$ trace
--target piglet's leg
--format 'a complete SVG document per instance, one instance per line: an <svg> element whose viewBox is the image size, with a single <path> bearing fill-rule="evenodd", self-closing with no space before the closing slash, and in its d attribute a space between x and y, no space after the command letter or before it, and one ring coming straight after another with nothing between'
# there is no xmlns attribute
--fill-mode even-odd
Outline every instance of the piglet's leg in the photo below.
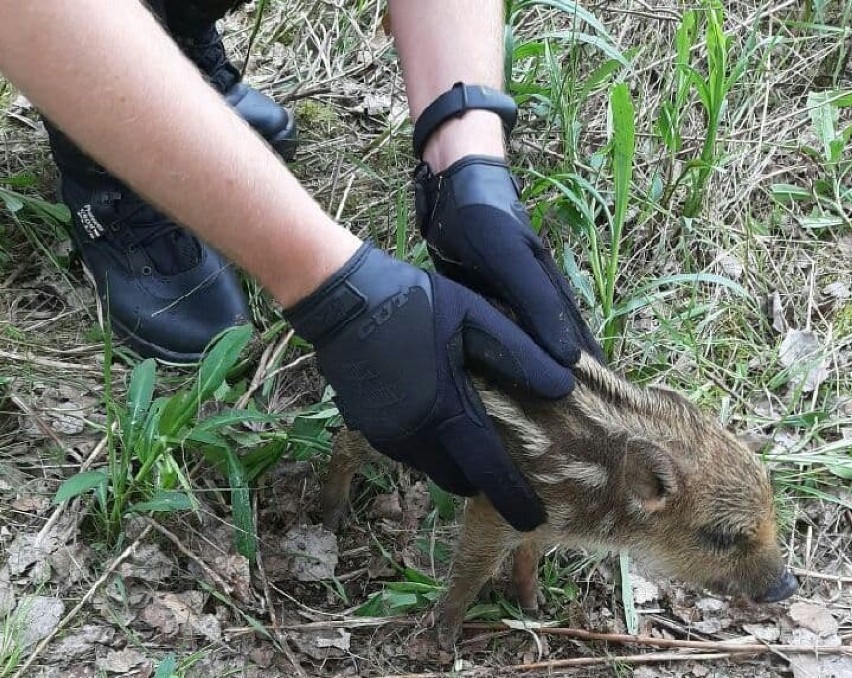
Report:
<svg viewBox="0 0 852 678"><path fill-rule="evenodd" d="M346 513L352 479L356 472L373 457L378 455L360 433L343 429L334 438L332 455L328 465L326 476L322 483L321 495L324 527L331 531L336 531Z"/></svg>
<svg viewBox="0 0 852 678"><path fill-rule="evenodd" d="M517 602L526 614L535 614L538 610L538 563L540 556L540 548L538 542L533 539L527 539L516 548L513 554L512 579L512 592Z"/></svg>
<svg viewBox="0 0 852 678"><path fill-rule="evenodd" d="M439 646L443 649L451 650L460 632L465 613L484 584L497 569L513 546L517 543L518 535L499 515L487 501L480 497L468 501L461 537L453 563L448 590L439 604L436 617Z"/></svg>

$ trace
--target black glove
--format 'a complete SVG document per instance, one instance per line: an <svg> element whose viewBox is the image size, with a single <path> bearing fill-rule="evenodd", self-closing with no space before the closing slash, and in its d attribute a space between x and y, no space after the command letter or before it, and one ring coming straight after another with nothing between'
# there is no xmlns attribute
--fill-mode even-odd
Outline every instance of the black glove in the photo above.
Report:
<svg viewBox="0 0 852 678"><path fill-rule="evenodd" d="M521 531L532 530L546 519L537 497L510 460L464 369L474 366L505 388L519 388L551 400L569 394L574 384L571 373L554 361L517 327L476 294L436 274L430 274L364 245L330 280L286 313L295 330L315 347L322 372L336 391L336 401L348 427L359 430L378 451L427 473L440 486L452 493L469 496L482 491L512 526Z"/></svg>
<svg viewBox="0 0 852 678"><path fill-rule="evenodd" d="M504 161L496 158L483 156L466 156L439 174L433 174L425 163L421 163L415 174L416 211L421 232L428 244L432 258L438 271L474 290L507 305L523 328L560 363L571 367L578 359L581 348L603 362L601 350L580 314L567 281L557 267L550 253L531 229L528 215L520 202L517 184Z"/></svg>

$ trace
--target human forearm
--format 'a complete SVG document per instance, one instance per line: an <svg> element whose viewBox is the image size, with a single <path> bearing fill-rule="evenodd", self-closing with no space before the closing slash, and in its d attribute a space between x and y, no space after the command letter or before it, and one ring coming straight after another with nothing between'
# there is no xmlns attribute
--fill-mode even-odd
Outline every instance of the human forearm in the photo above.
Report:
<svg viewBox="0 0 852 678"><path fill-rule="evenodd" d="M111 0L108 12L100 0L41 0L29 3L0 0L0 71L28 94L35 104L101 163L252 273L286 306L304 297L344 263L359 246L359 240L334 223L310 197L261 140L222 101L181 54L137 0Z"/></svg>
<svg viewBox="0 0 852 678"><path fill-rule="evenodd" d="M389 0L394 38L402 65L411 115L415 121L431 102L458 81L502 89L503 73L503 0ZM426 145L423 158L435 172L441 171L458 159L470 153L502 157L504 153L503 130L500 119L494 113L474 109L460 119L450 120L439 128Z"/></svg>

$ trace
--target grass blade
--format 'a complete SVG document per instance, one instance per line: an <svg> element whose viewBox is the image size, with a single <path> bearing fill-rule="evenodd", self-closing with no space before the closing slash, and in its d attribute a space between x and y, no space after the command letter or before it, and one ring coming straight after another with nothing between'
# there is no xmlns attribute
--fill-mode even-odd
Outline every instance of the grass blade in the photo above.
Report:
<svg viewBox="0 0 852 678"><path fill-rule="evenodd" d="M199 367L197 382L194 391L196 401L195 405L208 399L224 381L228 373L239 360L242 352L250 340L253 332L252 326L248 324L228 329L222 333L215 342L207 355L202 361Z"/></svg>
<svg viewBox="0 0 852 678"><path fill-rule="evenodd" d="M629 571L629 558L627 552L621 552L619 555L622 601L624 608L625 621L628 634L635 635L639 633L639 624L638 615L636 611L630 574Z"/></svg>
<svg viewBox="0 0 852 678"><path fill-rule="evenodd" d="M133 504L128 508L128 512L144 513L145 512L175 512L193 509L195 506L192 498L184 492L172 491L159 491L154 494L150 500Z"/></svg>
<svg viewBox="0 0 852 678"><path fill-rule="evenodd" d="M229 447L224 450L227 462L229 482L231 493L231 506L235 529L234 540L237 551L251 562L255 560L257 545L251 505L250 491L246 478L245 469L237 456Z"/></svg>
<svg viewBox="0 0 852 678"><path fill-rule="evenodd" d="M108 478L107 473L97 470L95 471L88 471L80 473L65 480L60 486L53 500L53 504L58 504L87 492L106 482Z"/></svg>
<svg viewBox="0 0 852 678"><path fill-rule="evenodd" d="M124 434L124 445L129 449L133 449L135 443L152 402L156 375L156 362L152 359L148 359L137 365L131 374L128 395L127 429Z"/></svg>

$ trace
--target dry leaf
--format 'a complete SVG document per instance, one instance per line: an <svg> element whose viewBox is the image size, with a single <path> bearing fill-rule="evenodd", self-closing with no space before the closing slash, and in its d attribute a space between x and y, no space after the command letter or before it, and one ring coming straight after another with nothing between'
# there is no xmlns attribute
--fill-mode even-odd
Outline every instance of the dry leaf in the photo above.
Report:
<svg viewBox="0 0 852 678"><path fill-rule="evenodd" d="M84 544L78 542L73 544L60 547L47 558L51 568L51 581L64 586L72 585L84 579L87 573L87 567L93 554L90 548Z"/></svg>
<svg viewBox="0 0 852 678"><path fill-rule="evenodd" d="M432 504L431 496L429 495L427 483L419 481L405 491L403 506L404 522L404 528L414 530L418 529L422 520L429 511Z"/></svg>
<svg viewBox="0 0 852 678"><path fill-rule="evenodd" d="M371 514L377 518L398 521L401 519L403 514L398 491L394 489L394 492L387 494L381 494L375 497L371 505Z"/></svg>
<svg viewBox="0 0 852 678"><path fill-rule="evenodd" d="M11 583L8 566L5 566L0 569L0 619L6 616L9 612L15 608L16 600L14 589Z"/></svg>
<svg viewBox="0 0 852 678"><path fill-rule="evenodd" d="M757 640L765 642L774 642L778 640L780 636L780 630L776 625L768 624L744 624L742 628Z"/></svg>
<svg viewBox="0 0 852 678"><path fill-rule="evenodd" d="M828 378L829 374L825 366L825 360L822 356L822 346L816 334L809 330L788 330L778 352L781 364L790 369L791 375L791 383L796 387L800 386L804 392L814 392L824 380Z"/></svg>
<svg viewBox="0 0 852 678"><path fill-rule="evenodd" d="M126 673L139 666L147 662L145 655L135 649L127 648L120 651L112 650L103 658L97 660L96 665L101 671L105 671L109 673Z"/></svg>
<svg viewBox="0 0 852 678"><path fill-rule="evenodd" d="M844 300L852 297L852 289L848 283L840 281L836 281L825 286L822 291L826 296L841 300Z"/></svg>
<svg viewBox="0 0 852 678"><path fill-rule="evenodd" d="M727 253L719 257L718 261L725 275L730 278L737 280L741 278L743 273L743 265L736 257L729 253Z"/></svg>
<svg viewBox="0 0 852 678"><path fill-rule="evenodd" d="M630 579L633 592L634 601L636 605L643 605L660 599L660 591L659 586L643 577L635 572L631 572Z"/></svg>
<svg viewBox="0 0 852 678"><path fill-rule="evenodd" d="M307 582L327 580L333 578L338 559L337 536L320 526L305 526L292 528L280 541L276 552L264 558L266 573L272 579L294 579Z"/></svg>
<svg viewBox="0 0 852 678"><path fill-rule="evenodd" d="M787 325L779 292L776 290L768 297L768 314L772 321L772 328L781 335L787 330Z"/></svg>
<svg viewBox="0 0 852 678"><path fill-rule="evenodd" d="M10 575L15 576L20 575L37 562L46 560L49 555L60 546L61 542L56 529L44 535L40 540L38 534L20 533L7 550L7 564Z"/></svg>
<svg viewBox="0 0 852 678"><path fill-rule="evenodd" d="M844 656L815 656L811 654L790 653L790 665L794 678L848 678L852 673L852 657ZM841 643L840 638L836 635L821 639L817 634L806 628L795 628L786 640L790 644L814 648L819 645L828 646L837 646ZM802 607L795 613L810 621L821 617L814 609L828 613L823 608L805 603L795 603L787 614L793 613L793 608ZM825 623L825 619L820 624Z"/></svg>
<svg viewBox="0 0 852 678"><path fill-rule="evenodd" d="M315 659L321 660L331 657L340 656L349 651L351 634L343 629L315 629L317 630L293 632L290 636L298 647L300 651Z"/></svg>
<svg viewBox="0 0 852 678"><path fill-rule="evenodd" d="M807 603L793 603L787 613L791 620L799 626L809 630L816 634L821 638L836 634L838 630L838 624L834 617L824 607Z"/></svg>
<svg viewBox="0 0 852 678"><path fill-rule="evenodd" d="M139 579L153 585L171 576L175 566L173 560L163 554L159 547L154 543L140 545L132 555L120 567L119 572L124 578L133 579Z"/></svg>
<svg viewBox="0 0 852 678"><path fill-rule="evenodd" d="M21 599L14 614L19 615L20 620L20 630L19 643L25 647L32 645L49 635L57 626L65 611L65 604L61 599L43 596L28 596Z"/></svg>
<svg viewBox="0 0 852 678"><path fill-rule="evenodd" d="M11 507L18 511L26 513L40 513L45 511L50 505L50 500L47 496L36 494L20 494L11 503Z"/></svg>
<svg viewBox="0 0 852 678"><path fill-rule="evenodd" d="M113 642L115 635L115 630L110 627L88 624L69 633L51 646L50 656L62 661L66 666L69 659L76 659L94 651L97 645L109 645Z"/></svg>

